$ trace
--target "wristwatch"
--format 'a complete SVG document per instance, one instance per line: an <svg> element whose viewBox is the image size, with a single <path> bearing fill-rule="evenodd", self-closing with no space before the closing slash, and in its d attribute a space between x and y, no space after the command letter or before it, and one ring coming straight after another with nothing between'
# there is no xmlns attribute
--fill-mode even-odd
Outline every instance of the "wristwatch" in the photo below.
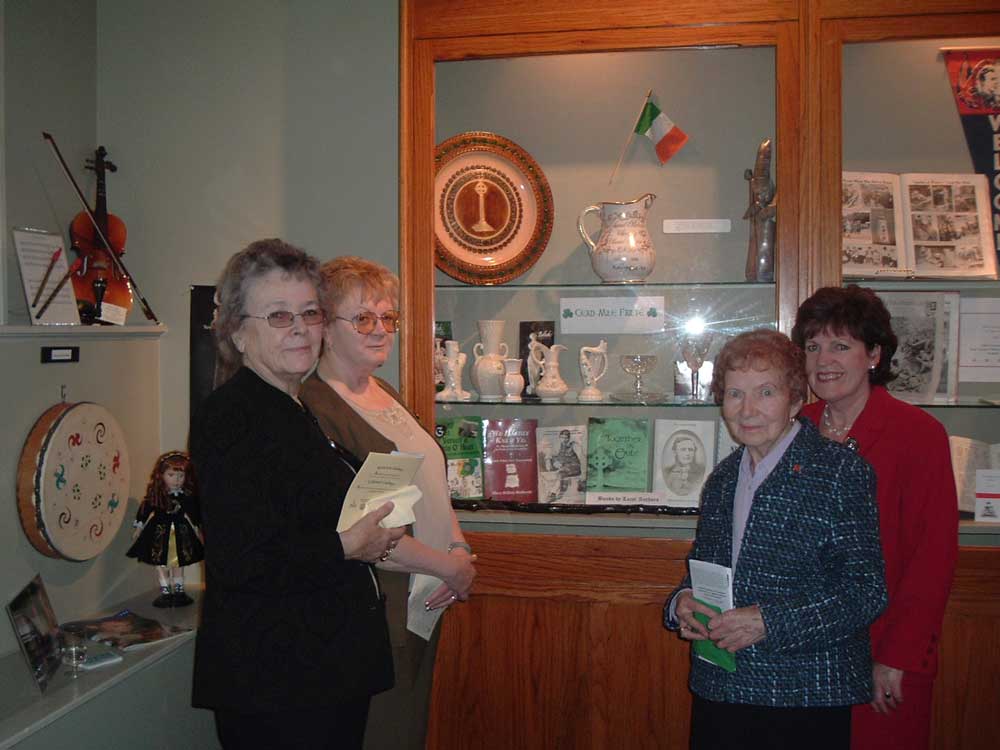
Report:
<svg viewBox="0 0 1000 750"><path fill-rule="evenodd" d="M472 555L472 550L470 545L464 542L454 541L449 544L447 548L447 553L450 554L453 550L458 548L463 549L469 554Z"/></svg>

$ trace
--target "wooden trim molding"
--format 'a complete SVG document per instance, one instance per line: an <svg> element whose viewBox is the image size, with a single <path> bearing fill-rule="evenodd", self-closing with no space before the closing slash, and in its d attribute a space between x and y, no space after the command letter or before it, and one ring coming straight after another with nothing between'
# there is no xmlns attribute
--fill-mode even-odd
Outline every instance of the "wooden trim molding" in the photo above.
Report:
<svg viewBox="0 0 1000 750"><path fill-rule="evenodd" d="M730 23L777 22L798 19L800 0L730 0L726 2L705 2L701 0L675 0L667 4L659 0L628 0L611 5L604 0L574 0L573 4L560 0L479 0L475 2L456 2L452 0L414 0L419 6L419 13L414 23L413 36L419 39L480 36L495 34L499 28L506 34L536 34L557 31L578 31L594 29L641 29L660 26L709 25Z"/></svg>

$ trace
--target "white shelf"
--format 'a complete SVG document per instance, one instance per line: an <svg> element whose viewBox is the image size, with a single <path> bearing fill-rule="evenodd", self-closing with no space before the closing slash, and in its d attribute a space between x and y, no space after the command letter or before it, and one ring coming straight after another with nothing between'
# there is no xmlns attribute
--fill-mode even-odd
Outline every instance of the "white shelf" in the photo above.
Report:
<svg viewBox="0 0 1000 750"><path fill-rule="evenodd" d="M0 342L12 342L36 340L97 340L102 341L158 338L168 332L168 327L162 325L105 326L101 325L32 326L28 325L8 325L0 326Z"/></svg>

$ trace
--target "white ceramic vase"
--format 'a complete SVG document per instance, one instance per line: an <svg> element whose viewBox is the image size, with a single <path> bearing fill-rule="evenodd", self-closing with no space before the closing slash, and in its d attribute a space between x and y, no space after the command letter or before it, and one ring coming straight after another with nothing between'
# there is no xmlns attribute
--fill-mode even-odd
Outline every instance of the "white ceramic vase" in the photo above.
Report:
<svg viewBox="0 0 1000 750"><path fill-rule="evenodd" d="M478 324L481 341L473 347L474 361L471 374L473 386L479 393L480 401L491 402L501 401L505 396L504 386L505 368L504 361L508 354L507 344L502 341L505 324L505 320L479 320Z"/></svg>
<svg viewBox="0 0 1000 750"><path fill-rule="evenodd" d="M521 375L521 359L504 359L505 373L503 383L505 395L503 401L507 403L520 403L522 400L521 394L525 384L523 375Z"/></svg>

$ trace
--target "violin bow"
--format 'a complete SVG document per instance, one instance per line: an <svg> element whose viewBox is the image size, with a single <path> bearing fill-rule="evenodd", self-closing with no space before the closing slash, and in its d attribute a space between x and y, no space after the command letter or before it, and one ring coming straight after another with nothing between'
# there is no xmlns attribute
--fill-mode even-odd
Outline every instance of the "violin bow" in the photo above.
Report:
<svg viewBox="0 0 1000 750"><path fill-rule="evenodd" d="M160 326L160 322L139 288L134 278L130 273L117 253L112 249L108 240L100 228L96 219L83 193L71 173L52 135L43 131L42 136L50 145L67 179L73 187L101 242L119 273L128 280L135 294L138 298L145 317Z"/></svg>

